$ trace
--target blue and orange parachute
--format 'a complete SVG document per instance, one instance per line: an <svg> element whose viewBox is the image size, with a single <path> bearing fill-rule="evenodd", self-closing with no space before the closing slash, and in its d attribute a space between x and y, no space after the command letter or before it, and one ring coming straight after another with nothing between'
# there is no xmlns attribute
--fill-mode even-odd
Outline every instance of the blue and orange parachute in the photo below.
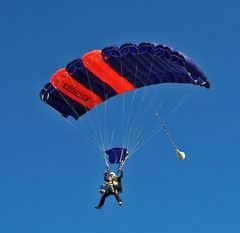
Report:
<svg viewBox="0 0 240 233"><path fill-rule="evenodd" d="M65 117L71 116L77 120L84 114L99 104L114 96L146 86L167 83L187 83L209 88L210 84L206 76L194 63L190 58L179 52L175 51L169 47L163 45L148 43L132 44L128 43L118 47L108 47L101 50L94 50L84 54L82 58L77 59L71 62L64 68L58 70L51 78L50 82L46 84L40 93L41 100L59 112Z"/></svg>

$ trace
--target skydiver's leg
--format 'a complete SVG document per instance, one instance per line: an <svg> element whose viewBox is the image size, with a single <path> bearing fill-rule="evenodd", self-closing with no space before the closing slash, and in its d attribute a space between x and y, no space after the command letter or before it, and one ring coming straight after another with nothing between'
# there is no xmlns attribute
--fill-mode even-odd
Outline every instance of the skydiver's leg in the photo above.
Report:
<svg viewBox="0 0 240 233"><path fill-rule="evenodd" d="M98 205L99 209L100 208L104 205L105 201L105 199L111 194L107 192L103 194Z"/></svg>
<svg viewBox="0 0 240 233"><path fill-rule="evenodd" d="M118 192L114 192L114 195L116 199L117 200L119 205L122 205L122 200L119 195Z"/></svg>

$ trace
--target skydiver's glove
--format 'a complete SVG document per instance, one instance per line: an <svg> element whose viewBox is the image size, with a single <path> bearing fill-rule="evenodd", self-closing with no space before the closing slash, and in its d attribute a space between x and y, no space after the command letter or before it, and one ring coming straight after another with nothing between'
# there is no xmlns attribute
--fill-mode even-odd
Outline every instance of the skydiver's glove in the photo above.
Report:
<svg viewBox="0 0 240 233"><path fill-rule="evenodd" d="M104 195L105 191L104 189L100 189L99 191L102 195L103 193Z"/></svg>

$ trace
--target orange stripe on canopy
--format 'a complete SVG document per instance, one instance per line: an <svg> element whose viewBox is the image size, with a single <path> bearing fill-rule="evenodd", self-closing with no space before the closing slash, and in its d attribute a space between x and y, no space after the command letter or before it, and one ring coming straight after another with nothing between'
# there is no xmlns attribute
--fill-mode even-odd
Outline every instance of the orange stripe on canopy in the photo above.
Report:
<svg viewBox="0 0 240 233"><path fill-rule="evenodd" d="M91 109L92 108L96 105L102 102L103 102L103 100L93 92L72 78L64 68L63 68L61 69L60 69L52 76L50 81L54 87L72 99L86 107L87 109Z"/></svg>
<svg viewBox="0 0 240 233"><path fill-rule="evenodd" d="M106 63L103 59L101 55L101 50L93 50L93 51L86 53L82 58L85 67L101 80L110 86L119 94L123 93L124 92L133 90L136 88L122 76L120 75Z"/></svg>

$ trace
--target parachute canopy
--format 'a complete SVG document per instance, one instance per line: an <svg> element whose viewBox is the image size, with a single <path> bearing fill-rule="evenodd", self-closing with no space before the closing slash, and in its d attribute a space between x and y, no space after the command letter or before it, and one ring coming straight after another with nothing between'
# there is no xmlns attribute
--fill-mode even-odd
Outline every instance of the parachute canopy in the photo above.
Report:
<svg viewBox="0 0 240 233"><path fill-rule="evenodd" d="M148 43L132 44L128 43L118 47L108 47L101 50L94 50L84 54L82 58L77 59L71 62L64 68L59 69L51 78L49 83L46 84L40 93L40 99L59 112L65 117L71 116L77 120L84 114L99 104L114 96L146 86L167 83L187 83L209 88L210 84L207 79L206 75L196 66L190 58L179 52L169 47L164 45Z"/></svg>
<svg viewBox="0 0 240 233"><path fill-rule="evenodd" d="M114 164L124 162L128 155L128 153L127 149L123 148L116 147L111 149L105 151L105 152L108 156L108 160L110 164Z"/></svg>

